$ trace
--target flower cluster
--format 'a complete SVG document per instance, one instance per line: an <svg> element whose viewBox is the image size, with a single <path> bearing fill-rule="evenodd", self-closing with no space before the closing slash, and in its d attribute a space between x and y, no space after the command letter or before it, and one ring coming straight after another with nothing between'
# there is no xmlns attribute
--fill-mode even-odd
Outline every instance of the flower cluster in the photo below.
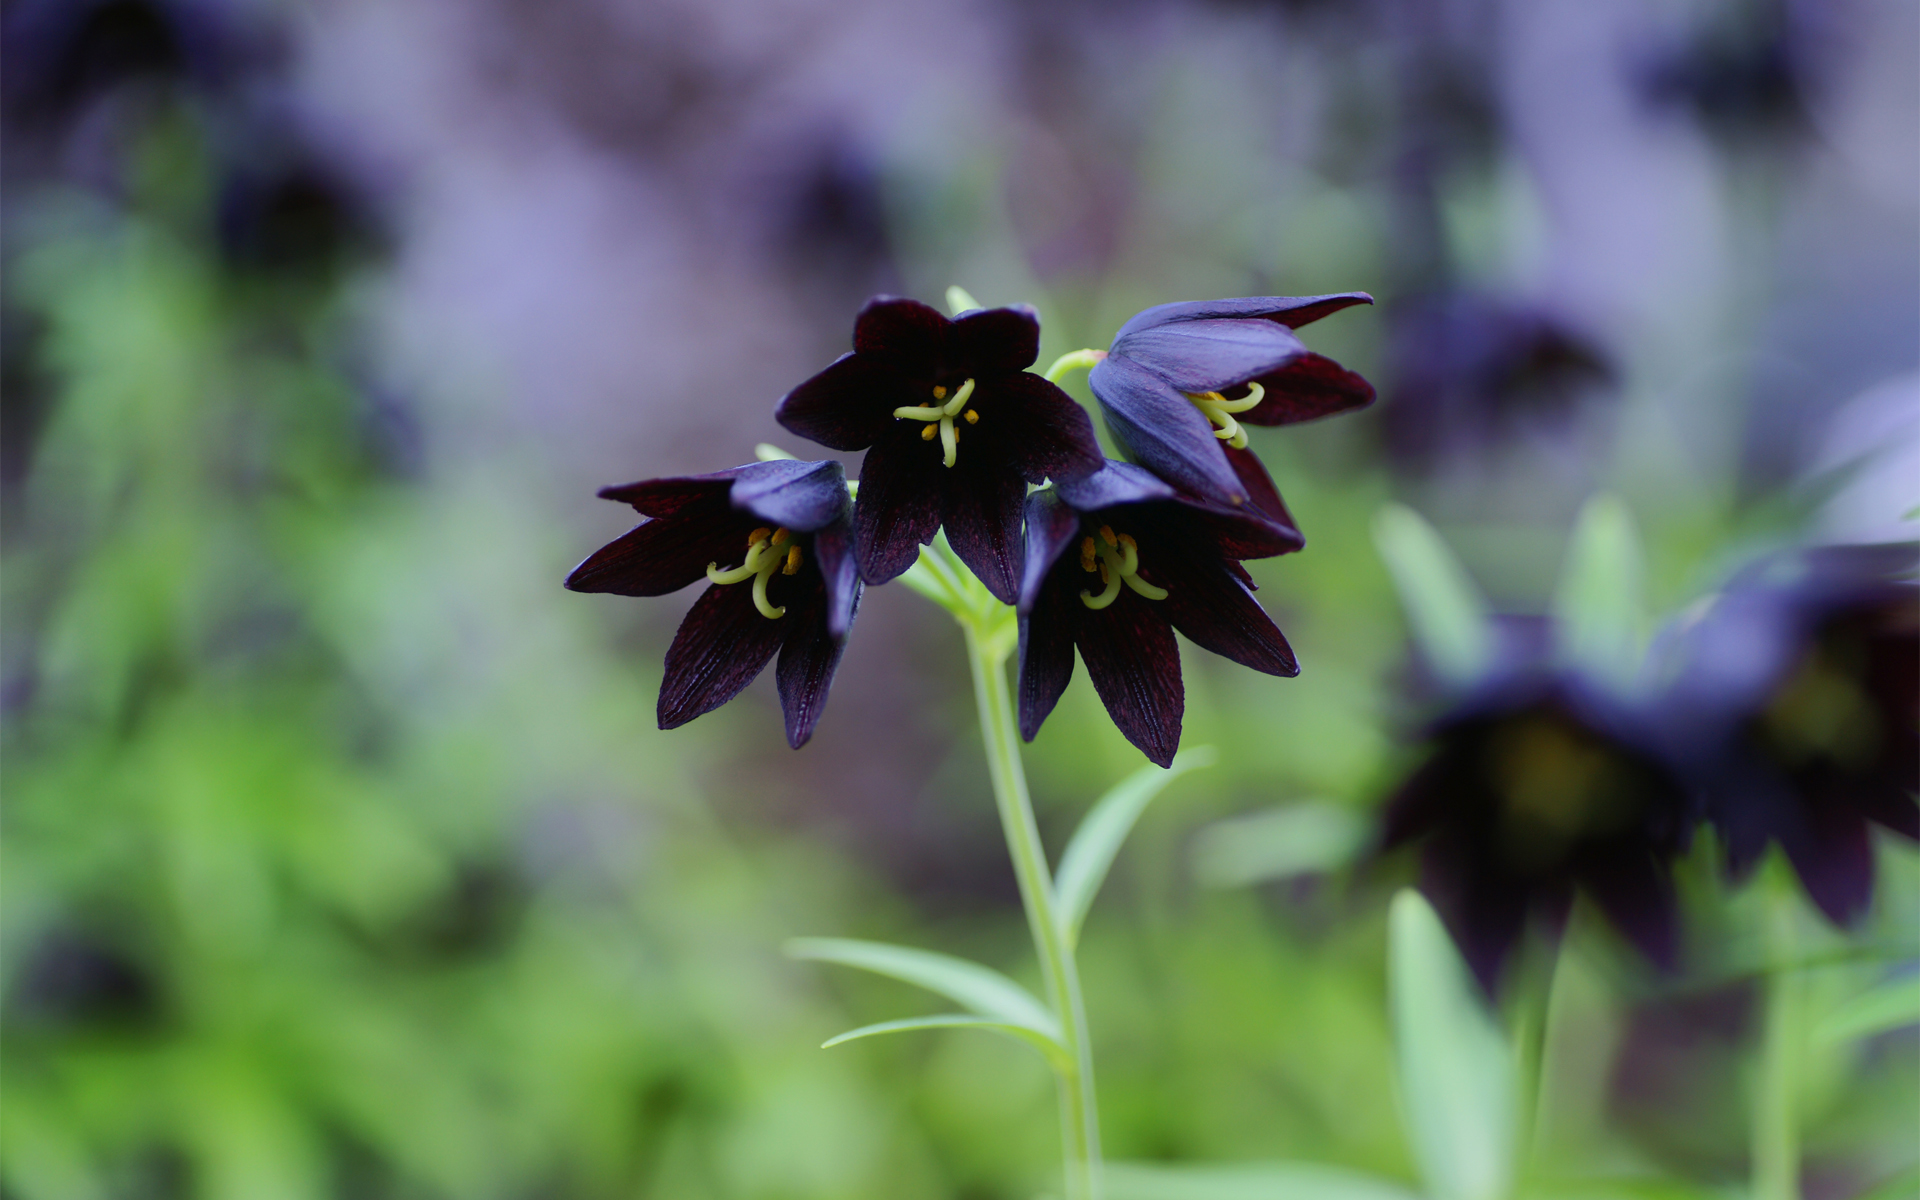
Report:
<svg viewBox="0 0 1920 1200"><path fill-rule="evenodd" d="M1385 808L1382 847L1421 846L1421 883L1482 983L1491 993L1530 920L1554 930L1564 923L1575 892L1584 893L1624 937L1657 965L1673 966L1680 946L1672 866L1703 823L1716 833L1729 875L1744 878L1772 845L1779 845L1816 906L1838 925L1856 922L1869 908L1874 884L1873 828L1920 842L1920 591L1913 583L1914 546L1832 547L1770 558L1743 572L1659 639L1645 686L1622 692L1532 647L1512 651L1428 730L1429 756L1402 784Z"/></svg>
<svg viewBox="0 0 1920 1200"><path fill-rule="evenodd" d="M774 415L789 430L839 452L866 451L855 501L837 463L780 461L609 488L601 496L633 505L647 520L585 560L566 581L569 589L661 596L705 577L712 585L683 622L668 652L658 712L662 729L678 726L732 699L779 653L778 685L791 746L804 744L816 724L863 588L903 575L939 531L988 592L1020 614L1020 728L1030 741L1070 681L1076 647L1119 730L1157 764L1168 766L1178 745L1184 701L1175 629L1210 650L1272 675L1298 674L1292 649L1254 599L1243 561L1293 552L1305 544L1268 473L1249 449L1242 425L1294 423L1367 405L1375 394L1365 380L1305 348L1293 329L1371 297L1352 293L1308 298L1267 297L1157 306L1132 318L1095 362L1088 382L1126 463L1105 459L1086 411L1032 367L1039 351L1039 318L1026 306L968 310L951 319L919 301L880 296L857 316L851 351L785 395Z"/></svg>

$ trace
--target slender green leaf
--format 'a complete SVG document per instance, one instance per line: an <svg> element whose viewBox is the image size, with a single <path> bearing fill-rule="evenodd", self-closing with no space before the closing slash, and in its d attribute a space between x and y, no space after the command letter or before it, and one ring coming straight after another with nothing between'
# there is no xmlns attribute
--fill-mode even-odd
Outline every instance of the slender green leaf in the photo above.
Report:
<svg viewBox="0 0 1920 1200"><path fill-rule="evenodd" d="M951 314L957 316L964 312L977 310L982 307L970 294L959 286L955 285L948 288L946 292L946 298Z"/></svg>
<svg viewBox="0 0 1920 1200"><path fill-rule="evenodd" d="M782 461L796 460L796 456L776 445L771 443L762 442L755 445L756 459L761 462Z"/></svg>
<svg viewBox="0 0 1920 1200"><path fill-rule="evenodd" d="M1140 768L1110 789L1085 816L1062 855L1055 881L1057 916L1069 949L1076 945L1082 923L1120 848L1146 806L1173 780L1190 770L1211 766L1218 758L1212 747L1195 747L1179 753L1167 770L1151 765Z"/></svg>
<svg viewBox="0 0 1920 1200"><path fill-rule="evenodd" d="M1490 660L1493 645L1485 600L1459 561L1428 522L1409 507L1389 503L1374 517L1374 541L1392 576L1416 644L1436 673L1454 687L1468 686L1478 679Z"/></svg>
<svg viewBox="0 0 1920 1200"><path fill-rule="evenodd" d="M1640 663L1643 616L1644 558L1631 514L1619 497L1603 494L1594 497L1583 507L1563 565L1553 604L1561 659L1621 686L1631 683Z"/></svg>
<svg viewBox="0 0 1920 1200"><path fill-rule="evenodd" d="M943 1014L870 1024L838 1035L821 1044L823 1049L831 1048L851 1041L888 1034L918 1030L958 1028L976 1028L1000 1033L1027 1043L1039 1049L1053 1067L1064 1070L1070 1068L1071 1061L1064 1047L1054 1038L1039 1030L1023 1025L963 1014Z"/></svg>
<svg viewBox="0 0 1920 1200"><path fill-rule="evenodd" d="M1389 914L1391 997L1400 1095L1412 1145L1430 1196L1437 1200L1498 1200L1508 1194L1513 1174L1517 1125L1516 1078L1509 1043L1489 1011L1452 942L1431 906L1416 892L1406 888L1395 897Z"/></svg>
<svg viewBox="0 0 1920 1200"><path fill-rule="evenodd" d="M1879 1034L1907 1025L1920 1023L1920 975L1907 975L1883 983L1845 1003L1825 1018L1815 1029L1815 1040L1832 1043L1850 1041Z"/></svg>
<svg viewBox="0 0 1920 1200"><path fill-rule="evenodd" d="M1417 1200L1415 1193L1397 1182L1347 1168L1304 1162L1285 1162L1225 1165L1169 1165L1117 1162L1106 1165L1107 1200Z"/></svg>
<svg viewBox="0 0 1920 1200"><path fill-rule="evenodd" d="M863 940L828 938L803 938L789 941L784 949L792 957L850 966L895 978L943 995L979 1015L1032 1029L1056 1040L1060 1037L1057 1019L1033 994L1003 974L981 964L936 952Z"/></svg>
<svg viewBox="0 0 1920 1200"><path fill-rule="evenodd" d="M1920 1167L1910 1167L1898 1172L1870 1190L1858 1196L1856 1200L1910 1200L1920 1193Z"/></svg>
<svg viewBox="0 0 1920 1200"><path fill-rule="evenodd" d="M1219 821L1201 829L1195 841L1194 860L1197 877L1210 886L1234 887L1339 869L1349 863L1367 841L1371 826L1363 816L1350 807L1323 801L1306 801Z"/></svg>

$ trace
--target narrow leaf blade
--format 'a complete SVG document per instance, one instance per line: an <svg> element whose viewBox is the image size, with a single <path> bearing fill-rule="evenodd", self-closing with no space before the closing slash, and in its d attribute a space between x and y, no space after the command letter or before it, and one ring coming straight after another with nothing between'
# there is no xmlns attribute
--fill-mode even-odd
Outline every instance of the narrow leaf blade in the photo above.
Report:
<svg viewBox="0 0 1920 1200"><path fill-rule="evenodd" d="M1106 1165L1107 1200L1418 1200L1414 1193L1396 1182L1352 1169L1306 1162L1284 1162L1226 1165L1168 1165L1117 1162Z"/></svg>
<svg viewBox="0 0 1920 1200"><path fill-rule="evenodd" d="M1064 1068L1070 1064L1065 1049L1058 1041L1041 1031L1022 1025L962 1014L942 1014L882 1022L860 1027L838 1035L822 1044L822 1049L832 1048L845 1043L871 1037L910 1031L961 1028L975 1028L1000 1033L1034 1046L1056 1067Z"/></svg>
<svg viewBox="0 0 1920 1200"><path fill-rule="evenodd" d="M940 994L979 1015L1032 1029L1057 1040L1060 1033L1057 1020L1032 993L1000 972L971 961L931 951L855 939L807 938L790 940L784 948L791 957L850 966L898 979Z"/></svg>
<svg viewBox="0 0 1920 1200"><path fill-rule="evenodd" d="M1371 825L1360 813L1347 806L1324 801L1302 801L1293 804L1221 820L1201 829L1195 840L1193 857L1197 878L1213 887L1234 887L1334 870L1346 866L1369 840Z"/></svg>
<svg viewBox="0 0 1920 1200"><path fill-rule="evenodd" d="M1562 568L1553 603L1561 659L1622 687L1632 683L1640 659L1643 618L1644 557L1631 513L1618 497L1602 493L1590 499L1582 509Z"/></svg>
<svg viewBox="0 0 1920 1200"><path fill-rule="evenodd" d="M1148 804L1174 780L1186 772L1212 765L1218 758L1213 748L1202 746L1180 752L1167 770L1151 765L1139 769L1111 788L1084 817L1062 856L1055 880L1057 916L1069 949L1076 945L1081 925L1122 844Z"/></svg>
<svg viewBox="0 0 1920 1200"><path fill-rule="evenodd" d="M1881 984L1843 1004L1822 1021L1815 1029L1816 1040L1828 1043L1846 1042L1873 1036L1907 1025L1920 1023L1920 975L1908 975Z"/></svg>
<svg viewBox="0 0 1920 1200"><path fill-rule="evenodd" d="M1429 1193L1435 1200L1499 1200L1509 1193L1515 1160L1517 1110L1515 1069L1508 1041L1493 1018L1444 927L1426 899L1407 888L1394 897L1389 916L1390 988L1400 1095L1412 1145Z"/></svg>
<svg viewBox="0 0 1920 1200"><path fill-rule="evenodd" d="M1466 571L1432 526L1414 510L1395 503L1383 507L1374 519L1374 542L1392 577L1416 645L1438 676L1453 687L1468 687L1477 680L1490 661L1493 647L1485 600Z"/></svg>

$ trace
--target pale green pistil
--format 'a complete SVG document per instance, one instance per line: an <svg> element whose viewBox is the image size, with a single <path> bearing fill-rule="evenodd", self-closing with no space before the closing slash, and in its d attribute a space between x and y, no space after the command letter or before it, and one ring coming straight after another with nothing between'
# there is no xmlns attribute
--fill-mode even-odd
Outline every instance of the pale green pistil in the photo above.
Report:
<svg viewBox="0 0 1920 1200"><path fill-rule="evenodd" d="M795 575L803 563L803 554L791 531L783 527L772 529L761 526L748 535L748 549L742 566L722 571L715 562L708 565L705 573L713 584L725 586L753 579L752 598L757 610L770 620L784 616L786 606L774 607L768 599L767 588L771 578L776 573Z"/></svg>
<svg viewBox="0 0 1920 1200"><path fill-rule="evenodd" d="M966 407L975 390L975 379L966 379L949 400L947 388L942 385L932 388L933 397L938 403L926 406L904 406L896 408L892 414L897 418L928 422L920 437L931 442L937 434L943 445L943 465L951 469L956 460L958 435L955 418L961 416L970 424L978 424L979 412Z"/></svg>
<svg viewBox="0 0 1920 1200"><path fill-rule="evenodd" d="M1198 394L1186 393L1187 398L1215 427L1214 436L1237 449L1246 448L1248 441L1245 431L1232 414L1245 412L1257 406L1264 396L1264 388L1258 382L1249 383L1250 392L1247 396L1236 400L1228 400L1218 391Z"/></svg>

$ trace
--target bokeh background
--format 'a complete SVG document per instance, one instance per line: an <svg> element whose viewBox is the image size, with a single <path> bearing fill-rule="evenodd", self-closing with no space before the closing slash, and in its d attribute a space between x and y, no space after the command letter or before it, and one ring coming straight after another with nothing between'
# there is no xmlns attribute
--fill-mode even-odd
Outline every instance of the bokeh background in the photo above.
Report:
<svg viewBox="0 0 1920 1200"><path fill-rule="evenodd" d="M911 988L781 958L786 937L837 934L929 945L1034 975L980 756L957 630L904 588L871 590L816 738L786 749L769 675L732 705L670 735L653 728L661 652L693 593L651 602L562 592L567 569L630 522L596 487L735 465L774 440L773 401L846 348L854 311L874 292L1037 305L1051 356L1106 341L1132 311L1164 300L1367 289L1381 301L1310 326L1305 340L1381 386L1374 409L1320 425L1253 432L1310 543L1253 571L1305 666L1297 681L1253 675L1187 647L1188 743L1219 747L1221 765L1176 782L1125 850L1082 947L1109 1154L1158 1162L1302 1159L1415 1178L1394 1101L1384 984L1384 900L1407 864L1356 866L1375 807L1419 756L1402 618L1368 526L1389 499L1426 513L1504 611L1542 611L1579 505L1602 489L1624 497L1648 550L1651 609L1676 613L1769 547L1910 537L1920 456L1920 11L1905 0L904 0L325 0L16 0L4 12L4 850L0 852L0 1193L10 1198L1018 1197L1046 1188L1058 1156L1049 1077L1031 1053L965 1032L816 1048L847 1026L929 1010ZM1577 919L1545 1171L1572 1195L1727 1195L1745 1180L1756 987L1740 951L1746 896L1690 862L1687 966L1658 977ZM1913 1175L1919 1042L1912 1027L1830 1054L1805 1085L1808 1196L1843 1200ZM1080 676L1029 758L1044 828L1056 849L1095 795L1139 764ZM1911 848L1885 843L1876 912L1844 938L1808 918L1809 941L1914 954L1920 882Z"/></svg>

